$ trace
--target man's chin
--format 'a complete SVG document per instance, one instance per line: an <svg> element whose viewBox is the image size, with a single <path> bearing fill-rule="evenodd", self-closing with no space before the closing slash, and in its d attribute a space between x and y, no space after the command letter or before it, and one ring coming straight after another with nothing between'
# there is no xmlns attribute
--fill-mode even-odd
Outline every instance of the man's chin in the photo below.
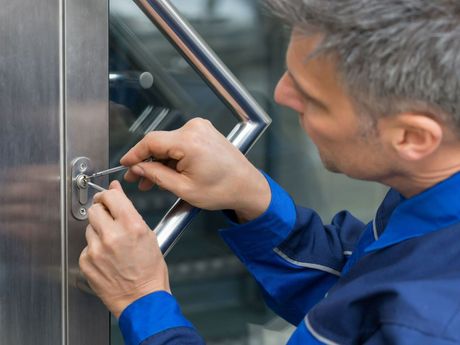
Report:
<svg viewBox="0 0 460 345"><path fill-rule="evenodd" d="M334 162L330 160L326 159L321 156L321 160L325 169L333 173L342 173L342 172Z"/></svg>

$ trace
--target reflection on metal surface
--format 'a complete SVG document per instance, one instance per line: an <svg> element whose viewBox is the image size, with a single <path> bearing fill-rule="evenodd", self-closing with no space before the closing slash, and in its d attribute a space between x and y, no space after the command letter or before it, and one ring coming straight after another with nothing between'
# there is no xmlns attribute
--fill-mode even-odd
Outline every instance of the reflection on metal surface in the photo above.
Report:
<svg viewBox="0 0 460 345"><path fill-rule="evenodd" d="M165 0L133 0L154 24L165 34L170 41L181 53L215 92L230 108L241 122L235 127L228 137L231 142L244 153L248 152L270 123L270 119L263 110L245 90L242 86L185 20L181 17L171 4ZM179 199L173 207L155 228L160 246L165 256L172 247L192 218L197 214L198 210Z"/></svg>
<svg viewBox="0 0 460 345"><path fill-rule="evenodd" d="M72 268L68 273L69 278L69 282L71 285L76 287L83 292L90 295L94 295L95 297L95 293L94 291L90 286L86 278L81 272L78 268Z"/></svg>

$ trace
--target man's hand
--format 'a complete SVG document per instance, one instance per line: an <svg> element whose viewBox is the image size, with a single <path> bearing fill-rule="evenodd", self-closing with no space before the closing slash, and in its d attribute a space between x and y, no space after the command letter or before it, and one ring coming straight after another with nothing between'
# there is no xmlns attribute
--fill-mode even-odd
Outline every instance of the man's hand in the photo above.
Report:
<svg viewBox="0 0 460 345"><path fill-rule="evenodd" d="M211 210L231 209L236 211L240 220L245 221L256 218L266 210L270 202L271 196L269 185L265 178L246 158L238 149L234 146L206 120L195 118L179 129L171 132L151 132L124 156L121 160L121 164L132 167L124 176L127 181L134 182L142 178L138 188L146 191L156 185L173 193L196 207ZM142 162L152 156L162 162Z"/></svg>
<svg viewBox="0 0 460 345"><path fill-rule="evenodd" d="M162 254L158 245L155 233L151 231L124 193L119 182L113 181L110 190L97 194L94 199L94 204L89 210L88 214L90 223L87 228L86 235L88 245L83 251L80 258L80 268L94 291L115 316L119 317L122 311L134 301L150 293L157 291L170 291L167 268Z"/></svg>

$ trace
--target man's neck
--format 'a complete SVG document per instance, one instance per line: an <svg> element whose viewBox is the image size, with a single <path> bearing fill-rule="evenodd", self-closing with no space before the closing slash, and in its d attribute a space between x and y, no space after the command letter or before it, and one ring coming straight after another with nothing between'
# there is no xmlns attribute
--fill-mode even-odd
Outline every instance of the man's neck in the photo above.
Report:
<svg viewBox="0 0 460 345"><path fill-rule="evenodd" d="M460 153L455 152L455 154L444 155L444 157L439 156L434 158L429 162L422 162L406 170L404 173L397 176L390 177L387 181L381 181L385 184L395 189L402 194L405 198L409 198L419 194L437 184L460 172Z"/></svg>

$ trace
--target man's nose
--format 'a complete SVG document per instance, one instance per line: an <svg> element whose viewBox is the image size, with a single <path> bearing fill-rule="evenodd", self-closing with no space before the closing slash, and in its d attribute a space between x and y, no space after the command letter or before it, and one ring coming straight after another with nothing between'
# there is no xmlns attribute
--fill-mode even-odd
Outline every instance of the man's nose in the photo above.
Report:
<svg viewBox="0 0 460 345"><path fill-rule="evenodd" d="M298 92L293 83L287 71L281 78L278 83L275 89L274 95L274 99L278 105L287 107L293 110L298 113L302 113L304 110L304 103L302 95Z"/></svg>
<svg viewBox="0 0 460 345"><path fill-rule="evenodd" d="M285 72L278 82L274 92L274 101L280 105L286 105L282 102L289 96L287 95L288 91L287 78L288 78L287 72Z"/></svg>

